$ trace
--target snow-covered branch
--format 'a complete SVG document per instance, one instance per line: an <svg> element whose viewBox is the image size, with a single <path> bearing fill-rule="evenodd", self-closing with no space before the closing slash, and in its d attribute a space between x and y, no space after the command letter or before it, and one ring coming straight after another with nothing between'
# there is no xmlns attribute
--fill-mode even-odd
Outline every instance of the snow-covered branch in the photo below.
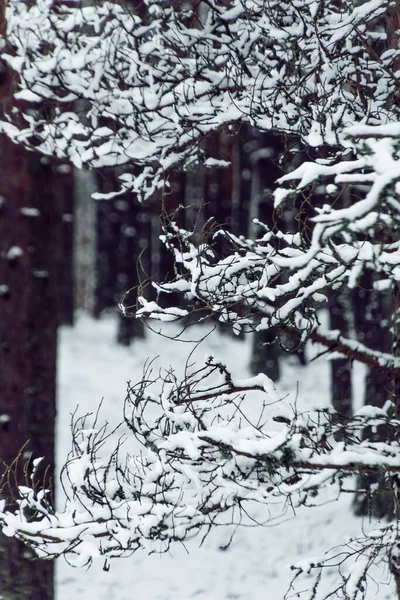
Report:
<svg viewBox="0 0 400 600"><path fill-rule="evenodd" d="M360 121L373 125L396 120L398 76L394 68L400 50L386 48L387 40L383 25L385 16L393 3L386 0L370 0L359 5L350 0L319 3L265 0L208 0L193 7L188 3L146 0L146 14L142 19L127 4L104 2L86 6L42 0L31 3L7 0L7 39L3 42L2 57L16 73L15 105L1 129L14 140L44 153L70 159L76 166L97 167L126 165L126 171L121 177L121 191L131 190L143 198L164 186L169 172L205 159L201 142L208 134L243 120L262 130L299 135L309 145L339 148L342 128ZM133 173L131 165L141 166L140 172Z"/></svg>
<svg viewBox="0 0 400 600"><path fill-rule="evenodd" d="M322 182L334 188L335 195L326 194L326 203L314 207L314 215L310 220L313 232L273 230L262 224L263 234L257 241L235 237L227 231L220 230L207 237L200 246L193 241L191 233L178 228L174 222L167 222L162 240L174 256L176 276L174 281L155 286L159 296L173 292L186 294L188 309L162 308L157 302L139 298L140 308L135 315L164 320L185 317L190 311L202 306L238 331L243 328L257 330L273 328L277 331L297 332L303 342L308 339L323 344L330 350L339 352L351 359L358 360L397 379L400 373L400 357L374 350L355 340L348 339L339 332L325 330L320 326L317 308L327 302L328 296L342 288L356 288L362 274L367 271L374 272L374 285L377 290L391 294L400 280L400 244L397 231L400 220L400 175L399 138L393 135L381 139L381 133L387 128L359 126L346 131L348 148L356 158L327 165L324 161L303 164L296 170L281 178L280 183L299 181L295 189L279 188L276 194L281 207L284 196L302 193L308 187ZM336 209L336 198L343 186L357 189L362 182L362 196L345 207Z"/></svg>
<svg viewBox="0 0 400 600"><path fill-rule="evenodd" d="M240 522L253 503L265 505L275 514L301 505L313 506L320 501L334 500L354 473L378 473L385 477L385 489L368 492L395 494L400 465L399 447L394 438L400 422L392 417L393 407L389 402L384 409L366 407L347 420L329 409L299 413L282 405L282 411L271 418L269 405L276 405L279 399L271 381L262 375L248 380L236 380L223 364L210 357L203 367L178 380L173 370L154 378L149 366L138 384L129 386L125 406L125 432L121 432L116 446L111 453L106 446L110 440L107 428L98 425L99 415L91 425L85 417L73 425L74 446L62 475L69 495L64 511L55 511L48 502L46 490L36 491L26 486L21 487L17 511L10 511L3 502L0 517L5 534L17 537L34 548L39 556L50 558L64 555L74 564L83 566L99 556L107 558L126 556L140 548L166 550L175 542L183 542L199 534L206 535L212 525L221 522ZM379 529L379 535L393 541L379 553L388 557L395 542L392 525ZM367 433L378 426L385 426L389 433L386 442L372 442ZM378 533L374 530L364 543L363 549L376 542ZM316 564L317 572L327 561L326 557ZM345 437L337 441L337 432L345 430ZM305 566L296 565L296 572L305 571Z"/></svg>

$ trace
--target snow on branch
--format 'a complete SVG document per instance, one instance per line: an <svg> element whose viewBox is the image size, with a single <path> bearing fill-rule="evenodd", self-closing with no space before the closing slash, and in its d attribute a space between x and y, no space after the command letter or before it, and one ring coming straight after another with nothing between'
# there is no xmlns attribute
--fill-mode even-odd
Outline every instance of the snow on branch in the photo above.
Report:
<svg viewBox="0 0 400 600"><path fill-rule="evenodd" d="M310 218L313 231L272 229L258 222L264 231L258 240L239 238L222 229L205 236L203 243L197 244L191 233L181 229L172 221L166 222L162 241L173 254L175 265L175 280L154 286L159 296L176 292L185 295L188 308L181 316L175 308L163 308L159 303L140 297L136 316L165 320L180 318L202 306L211 314L217 314L220 320L231 324L235 331L273 328L277 331L293 332L300 336L300 341L312 340L396 378L400 377L400 359L394 355L375 351L356 341L347 339L337 332L321 329L317 309L326 303L328 296L342 288L355 288L365 270L373 272L375 289L392 292L400 280L400 244L398 234L400 219L400 142L398 137L380 137L386 128L361 126L344 132L348 137L347 146L356 158L327 165L321 161L304 163L295 171L281 178L280 183L300 181L295 189L287 189L277 197L300 194L308 187L321 183L334 185L337 192L331 197L327 192L323 206L314 205L314 216ZM358 191L354 201L343 207L336 208L338 195L346 186Z"/></svg>
<svg viewBox="0 0 400 600"><path fill-rule="evenodd" d="M367 406L350 419L339 416L332 408L301 413L282 405L282 412L271 418L269 406L280 401L271 381L262 375L246 380L236 380L225 365L209 357L204 365L179 380L172 370L155 377L149 364L139 384L128 386L124 415L124 432L108 432L107 427L98 425L98 414L91 425L87 416L73 423L73 450L63 470L64 487L69 496L64 511L56 511L47 500L46 490L36 491L27 486L19 487L18 509L13 512L2 503L0 518L5 534L19 538L32 547L40 557L51 558L63 555L74 565L85 565L100 555L107 559L128 555L141 548L151 551L169 548L171 544L207 534L214 523L239 523L254 502L277 512L336 499L354 473L379 473L385 477L385 493L394 494L400 469L400 449L394 438L400 422L392 416L393 406L389 403L382 409ZM393 540L393 525L373 530L362 544L362 553L385 537L386 543L374 557L375 561L387 558L391 550L387 540ZM368 431L383 424L389 433L386 442L370 441ZM324 562L330 562L325 556L316 564L318 574ZM297 575L306 570L304 566L295 565ZM114 450L109 452L107 444L114 440ZM339 430L343 441L336 441Z"/></svg>
<svg viewBox="0 0 400 600"><path fill-rule="evenodd" d="M349 0L338 3L333 0L324 3L263 0L208 0L196 4L147 0L142 18L126 3L103 2L86 5L39 0L29 3L18 0L8 0L6 9L7 37L3 42L2 57L15 73L14 105L1 129L14 140L43 153L69 159L78 167L126 166L121 178L121 191L131 190L144 199L163 187L171 170L185 168L195 162L218 164L203 157L202 139L211 133L242 120L261 130L299 135L307 145L339 148L342 128L361 121L373 125L396 121L398 74L394 69L400 50L386 49L387 39L382 24L392 4L386 0L369 0L360 6Z"/></svg>

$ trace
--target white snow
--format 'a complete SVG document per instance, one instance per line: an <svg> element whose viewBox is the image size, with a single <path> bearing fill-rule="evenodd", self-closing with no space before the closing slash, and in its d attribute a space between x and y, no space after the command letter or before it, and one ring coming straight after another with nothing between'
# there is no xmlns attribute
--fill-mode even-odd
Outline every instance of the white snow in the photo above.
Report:
<svg viewBox="0 0 400 600"><path fill-rule="evenodd" d="M30 217L36 217L40 216L40 212L37 208L29 207L23 207L20 209L20 213L25 216Z"/></svg>
<svg viewBox="0 0 400 600"><path fill-rule="evenodd" d="M7 251L6 256L7 260L11 261L15 260L23 255L23 251L20 247L16 246L13 246Z"/></svg>
<svg viewBox="0 0 400 600"><path fill-rule="evenodd" d="M263 600L282 600L293 576L290 565L310 564L310 557L317 556L357 535L374 525L353 517L350 506L352 493L342 495L339 501L315 508L300 508L294 516L289 510L272 518L267 507L260 507L251 513L267 526L256 526L252 520L237 529L230 547L224 550L234 530L231 526L214 529L201 547L199 538L184 545L174 545L168 554L147 555L141 550L129 558L112 561L108 572L102 570L104 559L99 558L91 569L73 568L62 559L57 562L56 600L84 597L93 600L131 600L136 597L145 600ZM127 379L133 383L141 378L145 359L161 355L154 364L154 369L174 367L182 374L187 358L195 343L173 341L146 331L146 339L137 341L128 349L115 344L115 319L109 316L96 322L81 314L75 328L63 327L60 336L58 385L57 458L60 469L71 446L70 428L71 415L76 409L78 415L96 411L103 398L98 427L107 420L114 426L121 419ZM282 414L292 407L308 409L327 405L329 380L329 363L320 359L303 368L298 365L293 356L284 362L281 381L276 390L283 401L267 409ZM202 363L205 354L223 361L244 386L250 353L250 337L241 341L213 331L195 350L189 361ZM395 591L388 584L388 571L375 569L368 584L367 600L391 600ZM185 339L198 340L204 337L207 327L193 326L185 334ZM336 588L337 582L334 575L328 576L323 581L321 591ZM178 324L163 324L164 331L177 334L179 330ZM357 386L362 386L359 372L355 379ZM63 504L60 489L58 503Z"/></svg>

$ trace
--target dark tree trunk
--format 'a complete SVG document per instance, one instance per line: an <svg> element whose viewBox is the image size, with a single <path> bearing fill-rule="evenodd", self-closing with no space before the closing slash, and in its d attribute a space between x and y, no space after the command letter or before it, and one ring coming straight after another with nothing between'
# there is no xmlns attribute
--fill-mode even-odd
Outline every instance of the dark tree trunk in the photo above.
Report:
<svg viewBox="0 0 400 600"><path fill-rule="evenodd" d="M400 284L396 283L393 295L393 331L392 352L395 357L400 357ZM393 402L395 403L396 411L396 418L400 419L400 378L396 378L393 383Z"/></svg>
<svg viewBox="0 0 400 600"><path fill-rule="evenodd" d="M138 288L142 282L151 277L155 261L159 268L160 256L154 250L153 262L151 252L153 235L159 243L160 228L159 217L160 210L158 207L157 220L152 220L149 205L139 205L131 195L122 195L113 199L96 201L96 265L94 315L97 319L105 309L117 309L122 296L126 294L123 303L127 308L127 315L134 315ZM117 331L117 342L128 346L135 337L144 337L143 323L135 318L125 317L119 312ZM118 171L108 170L100 174L97 188L102 192L109 192L118 188ZM152 226L157 229L152 233Z"/></svg>
<svg viewBox="0 0 400 600"><path fill-rule="evenodd" d="M392 336L390 331L392 323L392 301L390 295L373 290L373 275L372 271L366 271L362 277L354 294L354 319L357 338L367 346L374 350L385 352L391 352ZM382 407L391 396L392 390L392 381L388 376L369 368L366 379L365 392L365 404Z"/></svg>
<svg viewBox="0 0 400 600"><path fill-rule="evenodd" d="M230 166L215 168L205 168L201 173L202 188L197 193L203 205L204 222L211 218L219 225L235 234L237 233L238 224L233 215L238 215L238 206L240 199L240 179L237 174L240 170L239 155L235 147L237 143L235 138L223 132L219 132L207 140L208 147L207 152L214 158L229 162ZM186 204L189 207L193 197L187 189ZM201 207L198 205L197 210Z"/></svg>
<svg viewBox="0 0 400 600"><path fill-rule="evenodd" d="M119 298L131 288L133 292L126 295L127 305L131 301L135 303L139 284L140 272L140 264L138 264L140 257L143 231L141 232L140 216L143 212L143 207L138 206L131 197L129 200L116 200L114 203L115 207L119 212L120 233L117 251L117 266L118 274L116 291ZM120 311L119 316L117 336L117 342L128 347L134 338L144 338L143 322L137 319L124 317Z"/></svg>
<svg viewBox="0 0 400 600"><path fill-rule="evenodd" d="M171 218L179 227L185 228L185 224L186 212L185 197L187 181L185 172L176 172L170 178L170 190L162 196L162 219L166 219L167 224ZM174 277L175 260L173 255L161 242L159 253L160 253L158 269L159 268L160 281L171 281ZM181 294L173 293L168 295L168 304L172 306L183 306L184 302ZM146 231L142 225L139 230L140 249L146 246ZM153 225L158 229L158 239L162 232L160 218L157 222L153 221ZM157 239L157 245L161 241ZM155 205L156 210L158 205Z"/></svg>
<svg viewBox="0 0 400 600"><path fill-rule="evenodd" d="M252 169L251 154L257 147L257 142L254 138L254 129L244 123L240 128L238 134L240 141L239 161L240 169L240 178L239 182L240 186L239 195L240 196L238 214L239 212L238 234L249 237L251 199L252 193Z"/></svg>
<svg viewBox="0 0 400 600"><path fill-rule="evenodd" d="M282 169L278 166L277 161L282 149L279 137L262 134L257 131L252 131L252 142L248 141L248 148L251 170L251 184L249 212L249 236L255 240L261 233L261 228L253 221L257 219L271 228L276 225L274 211L272 192L277 178L282 175ZM255 332L253 336L252 355L250 363L250 369L253 374L264 373L274 381L280 378L279 347L274 330Z"/></svg>
<svg viewBox="0 0 400 600"><path fill-rule="evenodd" d="M57 197L58 210L61 216L60 227L60 237L57 244L54 247L54 251L57 252L57 261L59 268L57 273L58 281L59 315L59 325L73 325L74 321L75 295L74 266L73 255L74 257L74 186L73 169L71 164L52 161L52 170L53 174L52 178L53 198Z"/></svg>
<svg viewBox="0 0 400 600"><path fill-rule="evenodd" d="M57 279L55 273L56 254L53 250L58 242L61 221L52 192L52 175L50 165L42 163L39 156L28 152L1 136L0 141L0 338L0 477L10 467L15 475L15 484L25 484L23 466L33 458L44 457L34 481L39 488L44 485L53 491L57 324L59 311ZM0 593L5 600L50 600L54 597L53 562L32 561L32 552L14 539L0 536ZM4 488L12 507L11 494L17 490Z"/></svg>
<svg viewBox="0 0 400 600"><path fill-rule="evenodd" d="M385 352L391 352L391 317L393 308L390 295L378 292L373 289L373 272L367 271L363 275L355 292L354 313L355 327L358 339L367 346L374 350ZM378 481L373 476L360 476L358 488L366 490L364 494L357 495L354 504L355 514L360 515L373 514L376 518L393 517L395 508L392 494L381 477ZM386 375L370 368L367 373L365 384L365 404L383 407L387 400L391 400L393 391L392 380ZM368 431L366 435L375 441L388 438L388 431L383 427L379 427L374 431ZM371 494L369 490L377 486L377 491Z"/></svg>
<svg viewBox="0 0 400 600"><path fill-rule="evenodd" d="M332 405L339 415L339 417L350 417L352 413L352 406L353 402L352 393L352 378L351 361L344 358L338 358L330 361L331 381L331 397ZM345 291L340 290L333 295L329 303L330 330L338 330L346 337L350 337L350 329L351 303L348 296Z"/></svg>
<svg viewBox="0 0 400 600"><path fill-rule="evenodd" d="M208 230L211 219L214 225L228 230L235 235L247 234L247 216L243 224L241 210L241 155L238 135L233 132L221 131L207 140L207 151L213 158L225 161L230 164L225 167L213 168L205 168L202 173L203 177L203 206L204 221ZM217 320L218 330L222 333L236 336L230 325ZM224 253L225 241L221 238L214 241L220 252ZM189 206L191 199L191 195L187 194L186 202Z"/></svg>
<svg viewBox="0 0 400 600"><path fill-rule="evenodd" d="M387 47L397 49L399 45L400 19L400 0L396 0L391 8L387 13L386 24L385 22L387 37ZM400 356L400 287L398 283L395 287L393 297L393 342L392 347L393 355L397 357ZM395 580L398 600L400 600L400 560L398 557L397 560L391 560L390 568ZM396 410L396 417L400 419L400 380L396 379L393 383L393 397L392 399L395 404ZM396 56L392 68L395 74L400 67L400 57ZM398 511L395 518L399 519ZM398 498L396 504L398 505Z"/></svg>
<svg viewBox="0 0 400 600"><path fill-rule="evenodd" d="M252 352L249 367L252 374L264 373L273 381L278 381L280 377L279 350L279 347L276 340L276 333L271 329L262 331L252 333Z"/></svg>
<svg viewBox="0 0 400 600"><path fill-rule="evenodd" d="M346 418L351 416L353 407L352 370L352 362L344 358L338 358L330 362L331 380L331 399L332 405L340 416ZM339 330L345 337L350 338L351 333L354 309L351 302L351 297L349 292L345 290L339 290L332 293L329 299L329 308L330 330ZM353 200L349 188L343 190L338 199L342 207L346 207L350 206ZM323 195L320 202L320 206L324 203L325 199Z"/></svg>
<svg viewBox="0 0 400 600"><path fill-rule="evenodd" d="M94 312L95 318L99 318L103 311L110 308L115 308L117 301L117 288L118 274L117 257L116 252L119 244L120 228L120 217L119 212L115 210L114 204L112 200L99 200L95 202L97 207L96 240L96 266ZM100 192L105 190L100 188Z"/></svg>

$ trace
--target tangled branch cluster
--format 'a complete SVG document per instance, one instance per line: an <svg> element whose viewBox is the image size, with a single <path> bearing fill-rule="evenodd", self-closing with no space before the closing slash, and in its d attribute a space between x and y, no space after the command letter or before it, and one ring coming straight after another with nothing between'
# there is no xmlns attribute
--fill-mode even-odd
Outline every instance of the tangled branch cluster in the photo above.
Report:
<svg viewBox="0 0 400 600"><path fill-rule="evenodd" d="M159 295L176 292L185 294L195 308L199 303L238 331L242 328L268 329L272 327L298 333L303 341L310 338L353 359L357 359L396 378L400 375L400 357L373 350L356 341L344 338L339 332L328 332L319 325L317 309L330 293L345 287L350 289L357 286L360 276L368 270L373 271L375 288L392 294L400 282L400 243L399 239L400 199L400 130L397 124L377 127L355 126L344 131L350 136L345 144L352 153L353 159L330 164L323 160L303 163L298 169L280 179L281 184L298 182L295 190L279 188L275 194L276 207L281 206L288 196L302 193L311 185L322 182L333 192L322 207L315 206L311 239L301 231L284 233L281 229L275 230L263 225L263 236L256 241L237 237L226 231L218 230L208 242L198 245L192 241L192 234L177 227L173 222L169 223L163 238L165 244L174 254L176 277L173 282L155 285ZM180 318L191 312L171 307L165 308L142 297L136 316L167 320ZM347 207L335 208L334 203L345 186L360 190L362 195ZM221 236L225 244L219 243Z"/></svg>
<svg viewBox="0 0 400 600"><path fill-rule="evenodd" d="M2 123L2 129L15 141L42 152L71 160L76 165L94 168L127 164L126 173L121 176L121 189L146 197L163 186L169 171L201 161L212 167L218 162L202 157L201 142L206 135L243 119L259 129L300 135L310 146L339 146L338 134L344 127L360 120L372 124L394 121L397 111L396 91L398 86L397 64L400 51L388 41L384 23L394 2L386 0L370 0L359 5L351 0L339 2L300 2L274 0L209 0L195 5L146 0L146 14L141 18L124 3L103 2L88 6L42 0L31 3L9 0L6 11L7 31L2 56L17 74L15 98L18 102L10 113L10 123ZM132 164L142 168L133 175Z"/></svg>
<svg viewBox="0 0 400 600"><path fill-rule="evenodd" d="M73 426L74 447L63 472L71 492L64 511L57 512L47 503L45 489L37 492L27 487L20 488L19 509L14 513L2 508L0 515L4 533L15 536L34 547L39 556L50 558L64 555L74 564L83 565L99 555L108 558L128 555L139 548L167 550L172 542L184 542L200 533L205 536L213 524L221 521L221 515L229 522L240 523L251 503L263 504L271 514L279 510L293 510L300 505L311 506L337 497L354 473L385 473L385 489L372 491L392 494L395 502L399 471L399 448L393 439L400 422L392 417L393 407L388 403L384 409L369 407L362 409L351 419L344 419L329 409L300 413L287 410L271 419L268 407L279 400L270 380L263 375L247 380L236 380L224 365L210 357L202 368L189 374L180 382L171 370L161 378L153 378L150 366L137 386L129 386L125 406L125 424L137 442L121 438L113 452L103 451L109 435L105 427L89 426L84 418ZM394 525L372 531L361 553L374 561L387 560L395 543ZM372 442L365 433L378 426L385 426L390 433L386 442ZM314 566L318 578L322 568L334 560L323 556ZM294 567L297 575L310 569L303 564ZM337 432L346 431L343 441L337 441ZM355 577L347 578L343 586L347 589ZM135 449L123 456L122 447ZM366 574L357 570L363 582Z"/></svg>

